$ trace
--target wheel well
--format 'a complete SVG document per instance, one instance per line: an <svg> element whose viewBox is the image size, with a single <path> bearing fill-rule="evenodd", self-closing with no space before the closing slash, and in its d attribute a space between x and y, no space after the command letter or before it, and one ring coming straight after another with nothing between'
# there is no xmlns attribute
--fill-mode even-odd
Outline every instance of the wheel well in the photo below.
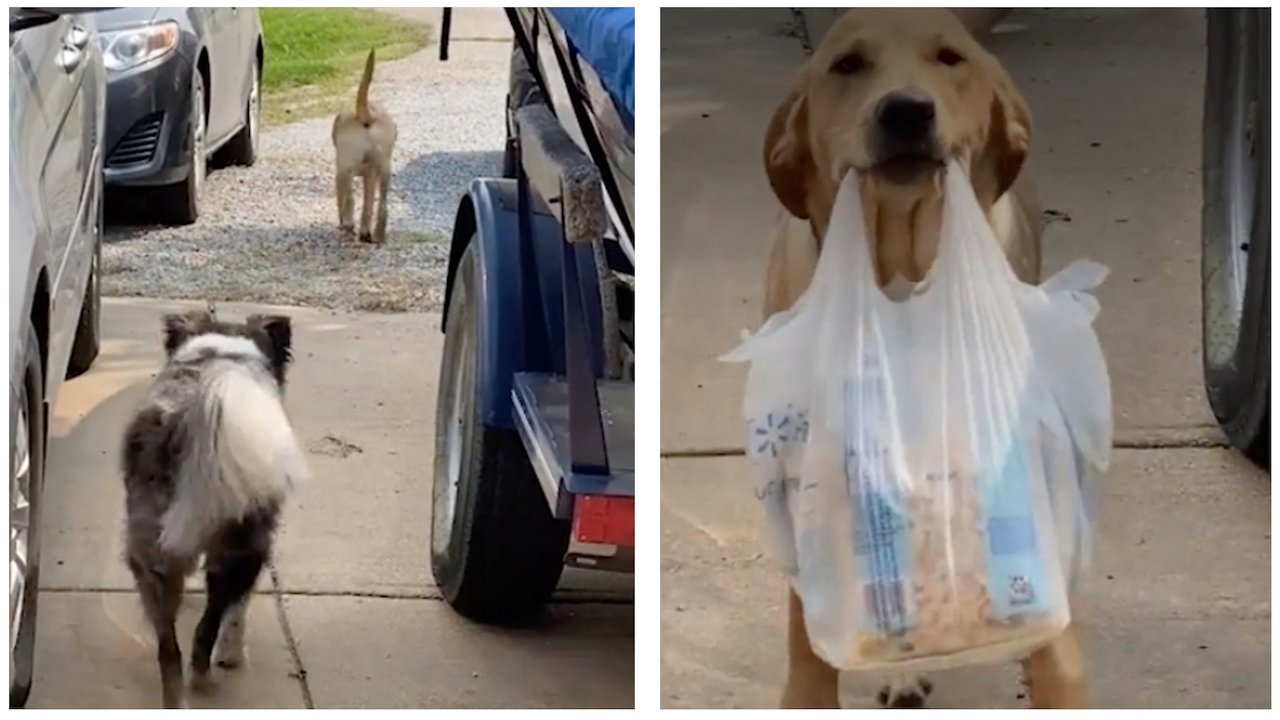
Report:
<svg viewBox="0 0 1280 720"><path fill-rule="evenodd" d="M464 251L476 232L477 226L474 207L472 198L468 195L461 202L455 219L455 223L450 245L450 251L448 261L445 292L442 304L441 331L445 332L452 289L457 267Z"/></svg>
<svg viewBox="0 0 1280 720"><path fill-rule="evenodd" d="M202 49L197 62L197 69L201 76L204 82L205 90L203 101L204 107L205 121L208 121L211 105L211 70L209 61L207 51Z"/></svg>
<svg viewBox="0 0 1280 720"><path fill-rule="evenodd" d="M38 277L31 313L31 320L38 338L42 375L47 375L48 365L50 297L48 288L49 284L46 271L42 269Z"/></svg>

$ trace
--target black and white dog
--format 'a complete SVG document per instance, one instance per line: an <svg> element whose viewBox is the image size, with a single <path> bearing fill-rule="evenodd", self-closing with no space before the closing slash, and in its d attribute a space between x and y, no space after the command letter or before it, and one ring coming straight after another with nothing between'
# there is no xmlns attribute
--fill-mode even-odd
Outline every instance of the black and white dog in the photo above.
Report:
<svg viewBox="0 0 1280 720"><path fill-rule="evenodd" d="M288 317L253 315L242 324L220 322L207 310L165 316L163 332L167 359L126 433L122 457L126 489L127 538L126 553L146 613L156 633L164 706L170 708L185 706L181 651L175 635L175 620L182 601L184 582L204 555L208 601L195 632L191 658L193 687L207 684L212 656L220 666L234 667L243 663L245 614L248 596L269 556L280 509L290 488L307 475L306 462L282 404L286 369L291 359L291 325Z"/></svg>

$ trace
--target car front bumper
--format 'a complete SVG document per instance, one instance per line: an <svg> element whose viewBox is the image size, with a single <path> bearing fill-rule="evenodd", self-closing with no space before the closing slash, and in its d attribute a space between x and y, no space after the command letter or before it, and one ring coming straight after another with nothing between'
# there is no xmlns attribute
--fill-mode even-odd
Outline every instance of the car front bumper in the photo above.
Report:
<svg viewBox="0 0 1280 720"><path fill-rule="evenodd" d="M190 61L180 53L174 52L154 62L122 72L109 74L107 85L107 116L105 145L109 150L104 167L104 181L109 186L156 186L173 184L186 179L191 170L190 125L190 99L194 69Z"/></svg>

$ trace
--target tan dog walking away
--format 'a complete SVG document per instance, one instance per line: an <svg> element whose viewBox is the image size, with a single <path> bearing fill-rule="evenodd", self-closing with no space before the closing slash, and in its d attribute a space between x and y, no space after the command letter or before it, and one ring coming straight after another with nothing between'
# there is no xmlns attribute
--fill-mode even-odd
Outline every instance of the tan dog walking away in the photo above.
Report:
<svg viewBox="0 0 1280 720"><path fill-rule="evenodd" d="M999 61L982 47L957 15L941 9L859 9L851 10L835 23L802 69L789 94L776 111L766 134L764 157L770 185L784 207L775 235L765 288L765 317L793 306L811 280L840 182L847 172L858 173L878 283L883 286L899 275L914 283L925 279L937 255L942 209L941 171L950 156L969 160L975 192L1018 278L1038 284L1041 272L1041 221L1038 200L1022 168L1032 141L1029 109ZM1033 708L1085 708L1088 703L1087 680L1075 628L1069 626L1062 636L1022 662ZM807 634L801 599L792 591L789 598L788 671L781 705L785 708L838 708L838 672L814 653ZM904 676L880 692L879 701L886 707L921 707L932 686L924 677ZM967 17L972 25L998 20L998 13Z"/></svg>
<svg viewBox="0 0 1280 720"><path fill-rule="evenodd" d="M334 119L332 138L336 152L336 186L340 228L347 233L354 233L354 178L359 175L363 181L364 201L361 213L359 239L366 242L381 243L385 241L387 220L387 199L391 178L391 157L398 130L391 116L368 99L375 62L375 50L370 50L357 94L355 112L341 111ZM377 206L376 227L370 228L375 202Z"/></svg>

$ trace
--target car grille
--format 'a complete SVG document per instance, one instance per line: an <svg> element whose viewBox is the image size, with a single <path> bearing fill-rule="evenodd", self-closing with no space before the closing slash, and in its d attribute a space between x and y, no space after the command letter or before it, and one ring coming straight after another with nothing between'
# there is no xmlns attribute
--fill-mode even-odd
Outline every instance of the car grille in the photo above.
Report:
<svg viewBox="0 0 1280 720"><path fill-rule="evenodd" d="M149 162L153 158L160 136L164 115L161 111L144 117L136 123L112 151L106 162L107 167L119 167Z"/></svg>

